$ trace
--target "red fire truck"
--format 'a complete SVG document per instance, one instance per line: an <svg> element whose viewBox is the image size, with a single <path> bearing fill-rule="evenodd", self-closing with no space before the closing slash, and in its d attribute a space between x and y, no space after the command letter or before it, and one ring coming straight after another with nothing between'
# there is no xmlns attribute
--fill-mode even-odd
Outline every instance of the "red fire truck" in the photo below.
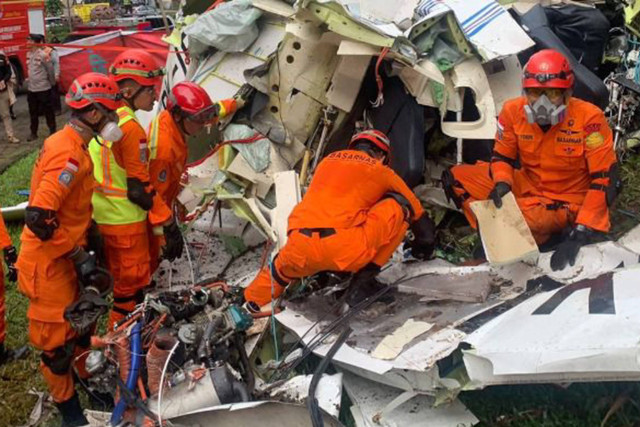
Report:
<svg viewBox="0 0 640 427"><path fill-rule="evenodd" d="M21 84L25 77L27 68L26 64L27 42L27 38L30 33L45 34L45 4L44 0L0 0L0 49L4 51L9 58L17 74L18 79Z"/></svg>

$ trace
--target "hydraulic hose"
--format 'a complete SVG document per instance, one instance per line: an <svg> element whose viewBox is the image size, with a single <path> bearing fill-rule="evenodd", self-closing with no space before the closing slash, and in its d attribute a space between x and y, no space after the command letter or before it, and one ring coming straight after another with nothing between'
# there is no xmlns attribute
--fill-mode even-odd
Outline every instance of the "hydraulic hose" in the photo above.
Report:
<svg viewBox="0 0 640 427"><path fill-rule="evenodd" d="M140 367L142 360L142 347L141 334L142 322L140 321L135 324L130 335L131 363L126 383L126 387L129 391L134 392L137 382ZM121 393L121 397L115 407L110 420L110 424L113 426L117 426L120 422L128 405L125 398Z"/></svg>

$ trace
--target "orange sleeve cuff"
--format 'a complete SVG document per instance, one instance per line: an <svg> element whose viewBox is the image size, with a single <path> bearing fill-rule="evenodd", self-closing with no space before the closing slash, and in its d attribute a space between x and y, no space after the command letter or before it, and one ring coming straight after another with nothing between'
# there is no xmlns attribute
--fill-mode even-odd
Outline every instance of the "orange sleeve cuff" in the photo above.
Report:
<svg viewBox="0 0 640 427"><path fill-rule="evenodd" d="M12 245L12 242L5 225L2 215L0 213L0 249L3 249L7 247Z"/></svg>
<svg viewBox="0 0 640 427"><path fill-rule="evenodd" d="M503 161L493 161L490 167L492 178L494 183L501 182L507 183L511 186L513 186L513 167L507 163Z"/></svg>

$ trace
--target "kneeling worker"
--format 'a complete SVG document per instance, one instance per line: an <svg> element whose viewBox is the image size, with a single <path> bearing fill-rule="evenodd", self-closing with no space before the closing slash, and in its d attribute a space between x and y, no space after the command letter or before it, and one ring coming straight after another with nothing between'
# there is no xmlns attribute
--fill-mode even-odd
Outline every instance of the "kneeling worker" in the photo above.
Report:
<svg viewBox="0 0 640 427"><path fill-rule="evenodd" d="M405 237L406 231L410 227L415 237L412 242L412 251L415 256L426 260L432 253L434 241L434 225L411 190L397 174L388 166L390 142L384 133L374 130L368 130L354 135L347 150L334 152L322 160L303 199L294 209L289 218L287 243L276 256L270 267L264 267L244 292L246 301L251 304L261 306L270 302L272 297L272 282L274 287L274 298L280 296L288 284L297 279L323 271L346 272L356 273L351 285L355 292L366 289Z"/></svg>
<svg viewBox="0 0 640 427"><path fill-rule="evenodd" d="M62 426L78 426L87 424L74 387L73 364L80 379L89 377L84 365L92 331L98 316L106 311L107 305L102 298L109 291L112 280L108 272L96 266L94 254L84 250L92 214L91 201L94 185L93 166L88 150L89 141L97 135L106 140L118 140L122 136L117 125L118 118L115 110L121 105L119 88L109 77L98 73L87 73L77 78L72 84L66 98L67 105L72 109L71 118L64 128L46 139L32 172L29 202L26 209L25 226L21 238L22 244L17 263L19 289L28 299L29 339L33 346L42 351L40 367L52 397L62 416Z"/></svg>
<svg viewBox="0 0 640 427"><path fill-rule="evenodd" d="M545 243L552 234L560 233L568 227L572 230L551 257L552 270L562 270L567 264L574 265L580 247L588 242L595 232L608 232L610 227L609 208L617 193L618 181L617 166L611 130L602 111L596 106L571 96L575 76L568 61L561 53L548 49L533 54L524 68L523 84L524 96L507 101L499 116L494 151L490 163L480 162L474 165L457 165L443 175L446 193L465 214L472 226L478 227L470 206L471 201L491 198L499 209L502 205L501 197L512 191L537 244ZM518 160L520 169L515 168Z"/></svg>

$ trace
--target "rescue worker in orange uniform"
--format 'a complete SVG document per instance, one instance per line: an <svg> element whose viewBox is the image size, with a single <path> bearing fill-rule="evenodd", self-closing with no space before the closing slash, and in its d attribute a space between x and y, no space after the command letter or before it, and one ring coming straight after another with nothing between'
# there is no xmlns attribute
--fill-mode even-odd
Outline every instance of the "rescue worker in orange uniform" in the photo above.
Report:
<svg viewBox="0 0 640 427"><path fill-rule="evenodd" d="M149 145L150 157L149 170L151 183L169 209L174 210L177 197L181 189L180 180L186 168L188 151L186 139L199 133L207 126L215 125L217 121L236 112L245 102L240 98L226 99L213 103L205 90L194 82L180 82L173 87L167 101L167 107L152 122L149 129ZM176 221L163 228L156 226L152 227L151 248L152 275L158 267L161 249L163 258L172 261L182 256L184 243Z"/></svg>
<svg viewBox="0 0 640 427"><path fill-rule="evenodd" d="M432 254L434 242L434 225L411 190L397 174L388 166L390 142L384 133L374 130L367 130L353 136L348 149L331 153L321 161L306 193L302 200L294 209L288 219L288 240L269 266L265 266L243 293L250 309L255 309L270 302L273 297L280 296L288 284L297 279L323 271L356 273L351 282L351 287L355 292L353 302L369 295L375 285L374 278L405 237L406 231L410 227L415 237L411 244L413 255L425 260Z"/></svg>
<svg viewBox="0 0 640 427"><path fill-rule="evenodd" d="M95 183L93 176L93 165L88 150L89 141L97 135L106 140L119 140L122 135L117 124L118 118L115 110L121 105L119 88L109 77L98 73L86 73L72 83L65 101L72 111L68 124L45 141L32 173L30 195L25 218L26 224L21 237L22 246L17 262L19 290L30 300L27 315L29 322L29 336L31 344L42 352L40 367L52 398L61 413L63 426L77 426L87 424L74 388L73 367L80 378L88 378L84 365L94 323L85 326L76 320L91 310L93 323L100 313L106 312L106 302L101 298L108 292L111 279L107 271L97 267L94 254L85 250L92 215L91 200Z"/></svg>
<svg viewBox="0 0 640 427"><path fill-rule="evenodd" d="M156 87L164 71L156 62L152 55L141 49L130 49L117 56L110 68L110 75L118 85L123 97L123 105L117 111L123 137L117 141L105 141L98 137L90 142L89 150L94 166L94 175L98 184L93 193L93 216L103 237L105 263L114 278L114 303L109 317L108 328L128 315L143 298L143 289L151 283L151 272L147 220L154 226L168 226L172 220L172 213L150 184L148 165L148 147L146 133L135 116L135 110L152 111L156 97Z"/></svg>
<svg viewBox="0 0 640 427"><path fill-rule="evenodd" d="M472 226L477 227L476 219L470 209L470 202L491 198L499 209L502 205L502 197L509 192L513 193L537 243L542 244L552 235L570 228L570 232L551 257L552 270L564 269L567 264L574 265L580 247L587 243L596 232L606 232L610 229L609 208L617 193L618 182L616 156L613 146L612 133L601 109L587 102L572 97L574 75L568 60L557 51L547 49L535 53L525 66L523 78L524 95L506 102L499 116L494 150L490 163L480 162L475 165L461 165L452 167L449 173L445 172L443 179L448 197L461 207Z"/></svg>
<svg viewBox="0 0 640 427"><path fill-rule="evenodd" d="M7 268L6 279L10 282L17 282L17 271L15 267L15 263L17 259L17 252L7 231L2 215L0 213L0 246L3 250L4 258ZM12 359L18 354L5 346L6 331L5 316L6 312L5 305L5 276L0 262L0 365ZM23 352L24 348L18 351Z"/></svg>

